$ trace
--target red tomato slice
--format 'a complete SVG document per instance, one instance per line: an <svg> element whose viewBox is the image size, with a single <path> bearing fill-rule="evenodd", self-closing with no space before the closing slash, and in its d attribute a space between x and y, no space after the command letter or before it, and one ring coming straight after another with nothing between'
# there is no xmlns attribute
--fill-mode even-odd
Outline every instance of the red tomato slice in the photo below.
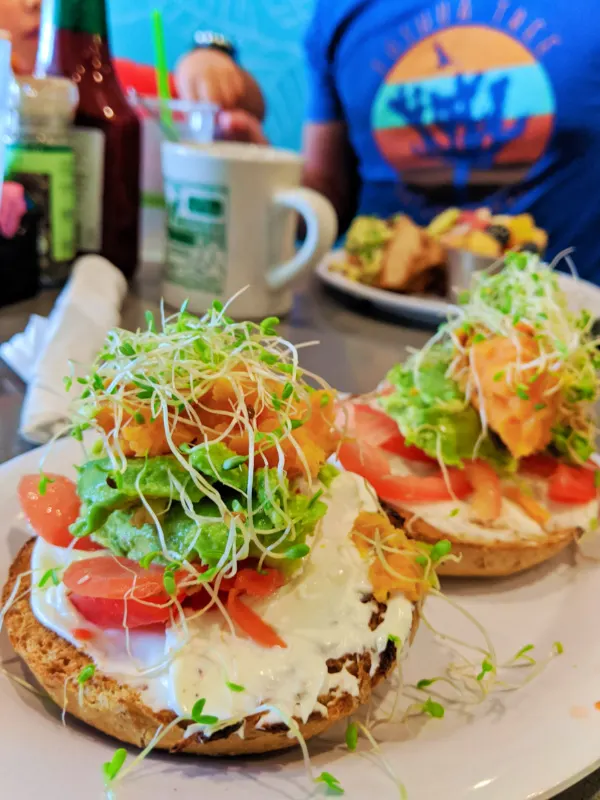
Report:
<svg viewBox="0 0 600 800"><path fill-rule="evenodd" d="M82 616L90 622L103 629L116 629L123 628L125 620L127 628L137 628L150 625L163 624L169 621L171 610L177 611L173 606L169 608L160 606L168 601L167 596L148 597L143 604L134 600L127 601L116 599L90 597L73 593L68 597ZM146 602L155 603L155 605L145 605Z"/></svg>
<svg viewBox="0 0 600 800"><path fill-rule="evenodd" d="M571 504L583 504L593 501L598 495L598 490L596 486L596 470L562 464L559 464L549 480L548 489L548 496L552 501Z"/></svg>
<svg viewBox="0 0 600 800"><path fill-rule="evenodd" d="M64 573L63 580L66 588L82 596L122 600L126 595L131 598L141 600L158 595L163 595L166 603L168 598L163 585L164 568L153 564L146 570L138 563L122 557L101 556L73 562Z"/></svg>
<svg viewBox="0 0 600 800"><path fill-rule="evenodd" d="M448 478L453 494L449 490L442 472L427 476L394 476L381 478L374 487L382 500L394 503L417 503L448 501L455 498L463 499L472 493L473 489L463 471L453 468L448 470Z"/></svg>
<svg viewBox="0 0 600 800"><path fill-rule="evenodd" d="M556 470L559 462L555 459L548 455L542 454L535 454L521 459L519 467L522 472L544 478L550 478Z"/></svg>
<svg viewBox="0 0 600 800"><path fill-rule="evenodd" d="M213 596L207 589L205 584L201 585L193 593L188 589L185 600L185 611L198 611L203 609L210 604L213 605ZM225 601L228 593L234 588L237 576L230 578L222 578L219 583L219 593ZM206 571L207 567L195 565L197 570L200 572ZM211 588L216 588L216 583L210 583Z"/></svg>
<svg viewBox="0 0 600 800"><path fill-rule="evenodd" d="M384 453L380 449L369 444L350 441L344 441L339 450L338 457L343 466L347 470L363 477L373 485L384 476L390 475L390 467L389 462Z"/></svg>
<svg viewBox="0 0 600 800"><path fill-rule="evenodd" d="M134 628L169 621L173 606L163 584L164 569L156 564L145 569L130 559L101 556L73 562L64 573L63 581L70 594L71 601L86 619L102 628L121 628L126 618L127 627ZM186 571L179 571L173 575L177 584L186 578ZM185 592L179 592L179 600L183 599Z"/></svg>
<svg viewBox="0 0 600 800"><path fill-rule="evenodd" d="M367 444L345 441L339 451L339 459L345 469L363 477L370 483L381 498L390 502L402 502L413 503L443 501L453 499L442 472L427 476L392 476L389 463L382 449ZM466 497L472 492L472 488L463 471L456 469L448 469L448 478L454 494L459 500Z"/></svg>
<svg viewBox="0 0 600 800"><path fill-rule="evenodd" d="M387 451L401 457L406 460L422 463L434 464L438 462L427 455L424 451L413 445L408 445L399 430L396 436L382 444L382 448Z"/></svg>
<svg viewBox="0 0 600 800"><path fill-rule="evenodd" d="M72 544L74 538L69 531L69 527L79 516L80 500L76 492L76 486L73 481L61 475L47 474L48 481L43 495L39 492L40 474L23 476L18 487L18 495L22 509L35 533L52 545L67 547ZM75 549L86 550L102 549L88 537L76 539Z"/></svg>
<svg viewBox="0 0 600 800"><path fill-rule="evenodd" d="M499 477L490 465L480 460L465 463L465 476L474 489L474 496L471 502L473 511L479 520L492 522L500 517L502 504L501 486Z"/></svg>
<svg viewBox="0 0 600 800"><path fill-rule="evenodd" d="M236 576L235 581L235 589L240 593L245 592L252 597L267 597L271 595L285 583L285 579L281 572L275 569L264 569L262 574L255 570L246 568L239 571Z"/></svg>
<svg viewBox="0 0 600 800"><path fill-rule="evenodd" d="M406 459L423 463L435 463L435 460L426 455L423 451L412 445L408 445L393 419L382 411L363 404L356 404L352 407L354 412L353 427L355 435L359 442L382 448L387 451Z"/></svg>
<svg viewBox="0 0 600 800"><path fill-rule="evenodd" d="M241 629L246 635L258 644L264 647L269 648L277 646L285 648L287 645L279 636L276 631L257 614L240 600L238 596L238 590L234 589L229 594L227 604L227 609L230 616L235 625Z"/></svg>
<svg viewBox="0 0 600 800"><path fill-rule="evenodd" d="M352 404L351 418L352 434L361 442L365 442L373 446L381 446L387 441L395 437L400 433L397 425L392 418L383 412L364 404Z"/></svg>

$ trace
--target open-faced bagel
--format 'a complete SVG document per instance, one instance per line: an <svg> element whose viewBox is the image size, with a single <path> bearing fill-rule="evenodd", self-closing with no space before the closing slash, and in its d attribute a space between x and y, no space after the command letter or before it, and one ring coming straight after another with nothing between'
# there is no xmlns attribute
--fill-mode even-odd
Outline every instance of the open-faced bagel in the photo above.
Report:
<svg viewBox="0 0 600 800"><path fill-rule="evenodd" d="M393 507L384 503L385 510L393 524L404 529L409 538L433 544L442 539L448 539L452 544L452 553L460 557L460 561L448 561L440 565L436 570L438 574L445 576L478 577L497 577L513 575L533 567L548 560L558 554L584 532L581 528L572 528L549 532L543 538L529 539L520 538L516 535L511 540L491 539L483 543L472 538L445 533L425 521L412 512Z"/></svg>
<svg viewBox="0 0 600 800"><path fill-rule="evenodd" d="M80 688L76 678L90 662L89 657L40 623L32 612L28 591L32 582L28 576L34 539L23 546L11 567L2 597L2 605L8 601L19 575L23 575L16 600L6 614L5 625L12 645L44 689L57 705L93 727L123 742L143 748L152 740L158 728L173 721L176 717L170 710L155 712L142 701L139 691L122 684L96 670L94 676ZM185 738L185 730L190 723L182 721L172 728L157 744L157 748L211 756L230 756L260 753L288 748L297 743L284 724L259 728L260 714L247 717L238 724L221 730L208 739L197 733ZM353 653L327 663L329 673L339 672L344 666L360 680L358 696L338 692L318 699L328 709L327 717L314 712L306 723L296 720L304 738L308 739L323 732L339 720L354 713L359 706L370 699L373 689L392 672L398 655L396 646L391 639L380 656L377 668L371 676L371 658L369 654ZM369 599L374 606L370 625L375 629L384 617L387 607ZM412 642L418 625L418 608L415 606L408 646Z"/></svg>

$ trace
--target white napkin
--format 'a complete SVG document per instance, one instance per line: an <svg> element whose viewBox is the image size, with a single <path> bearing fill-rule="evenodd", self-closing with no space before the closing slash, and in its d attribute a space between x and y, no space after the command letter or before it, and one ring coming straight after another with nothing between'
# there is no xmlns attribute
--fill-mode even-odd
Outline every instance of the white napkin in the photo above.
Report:
<svg viewBox="0 0 600 800"><path fill-rule="evenodd" d="M84 375L103 344L108 331L119 324L121 306L127 290L127 283L123 275L107 259L91 255L79 259L74 266L71 277L58 298L48 319L32 316L23 334L18 334L0 348L0 355L28 384L20 422L20 434L31 443L40 444L47 442L68 423L70 397L65 390L63 378L70 374L69 362L73 363L75 377Z"/></svg>
<svg viewBox="0 0 600 800"><path fill-rule="evenodd" d="M8 341L0 345L0 356L21 379L25 383L29 383L33 375L34 368L38 355L44 347L49 326L49 319L34 314L30 318L24 331L15 335Z"/></svg>

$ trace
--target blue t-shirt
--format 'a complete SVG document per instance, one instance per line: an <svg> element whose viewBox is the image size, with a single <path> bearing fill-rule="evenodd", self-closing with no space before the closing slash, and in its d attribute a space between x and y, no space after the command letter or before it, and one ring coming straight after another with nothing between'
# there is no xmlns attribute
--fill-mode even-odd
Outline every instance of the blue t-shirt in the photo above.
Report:
<svg viewBox="0 0 600 800"><path fill-rule="evenodd" d="M358 212L387 216L402 211L423 225L450 204L465 207L489 206L495 214L530 212L550 236L549 257L566 248L575 247L574 260L582 277L600 280L600 28L590 16L590 8L583 0L319 0L307 38L311 91L310 122L345 121L358 162L361 185Z"/></svg>

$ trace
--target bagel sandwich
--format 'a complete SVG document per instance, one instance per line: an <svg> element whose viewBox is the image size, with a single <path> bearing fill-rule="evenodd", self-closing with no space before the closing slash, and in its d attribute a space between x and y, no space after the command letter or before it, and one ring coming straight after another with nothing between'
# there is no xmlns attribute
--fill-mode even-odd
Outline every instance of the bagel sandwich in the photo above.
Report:
<svg viewBox="0 0 600 800"><path fill-rule="evenodd" d="M391 519L404 527L408 536L429 546L445 539L451 543L453 555L437 570L443 575L486 577L512 575L547 561L598 524L598 457L595 452L599 357L590 312L572 313L554 272L533 254L511 254L498 274L479 273L461 303L425 346L393 369L372 396L353 398L345 404L349 440L339 449L342 464L369 479Z"/></svg>
<svg viewBox="0 0 600 800"><path fill-rule="evenodd" d="M362 476L338 471L327 462L339 444L334 392L324 384L312 389L298 364L296 351L276 334L274 319L258 325L232 322L218 306L199 319L183 311L166 320L160 331L151 320L145 332L112 331L73 404L75 438L94 441L73 477L47 473L21 479L19 498L34 537L25 542L11 568L2 596L5 626L12 645L46 692L62 710L124 743L209 756L233 756L285 749L324 731L359 708L408 651L417 627L420 606L435 578L431 560L381 513L376 499Z"/></svg>

